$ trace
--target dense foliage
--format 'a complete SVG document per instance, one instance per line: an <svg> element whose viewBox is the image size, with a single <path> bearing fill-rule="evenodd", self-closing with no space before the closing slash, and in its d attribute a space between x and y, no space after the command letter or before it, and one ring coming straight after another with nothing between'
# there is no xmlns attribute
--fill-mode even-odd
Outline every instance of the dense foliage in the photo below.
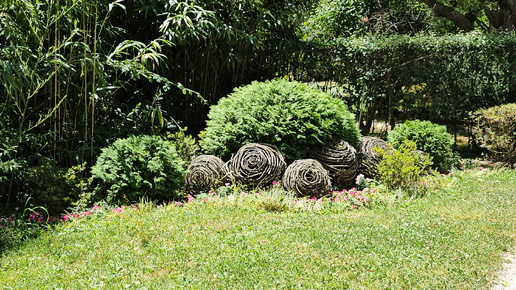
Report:
<svg viewBox="0 0 516 290"><path fill-rule="evenodd" d="M24 204L26 195L43 197L48 194L27 194L27 178L40 174L60 180L62 175L41 171L48 162L65 167L86 163L93 165L101 150L118 139L133 135L159 135L169 137L178 145L178 153L188 160L197 154L197 143L178 128L188 126L194 135L204 129L208 109L238 86L285 76L299 81L332 84L331 93L346 102L350 111L358 116L360 129L370 131L375 120L388 121L392 126L402 120L420 118L447 125L450 132L459 132L467 112L516 101L516 56L516 39L513 33L483 34L478 30L493 31L512 30L512 11L509 4L501 1L387 0L370 1L341 0L335 1L295 0L264 1L202 0L187 1L149 0L121 1L66 0L54 1L6 0L0 2L0 125L0 204ZM476 32L465 34L442 34L465 30L452 19L443 22L432 15L448 17L430 3L447 5L460 18L472 22ZM295 136L287 143L304 143ZM497 24L496 19L511 20Z"/></svg>
<svg viewBox="0 0 516 290"><path fill-rule="evenodd" d="M155 136L132 136L125 139L118 140L108 147L103 149L96 164L92 168L93 182L97 184L92 194L93 200L104 200L112 204L134 202L146 197L156 200L172 200L180 198L179 190L184 180L185 171L183 167L183 162L179 157L171 143Z"/></svg>
<svg viewBox="0 0 516 290"><path fill-rule="evenodd" d="M271 144L276 146L287 158L293 160L305 157L310 146L317 146L333 138L341 138L354 145L358 144L360 135L355 126L354 115L349 112L343 102L305 84L280 79L264 82L254 82L250 85L238 88L229 96L220 100L218 104L211 108L204 138L204 150L211 154L227 158L245 144L250 142Z"/></svg>
<svg viewBox="0 0 516 290"><path fill-rule="evenodd" d="M360 1L354 0L322 0L316 7L308 19L304 24L303 29L306 38L321 41L327 41L333 38L380 33L385 34L412 34L424 32L451 32L449 26L435 19L432 15L432 10L419 1L415 0L404 1L396 0L365 0Z"/></svg>
<svg viewBox="0 0 516 290"><path fill-rule="evenodd" d="M509 102L513 102L516 90L516 80L513 76L516 69L515 55L516 49L516 39L512 33L502 33L498 35L486 35L478 33L460 35L432 36L374 36L342 38L338 39L306 55L306 78L320 80L334 80L334 84L332 92L347 101L350 106L361 118L361 126L365 131L369 131L374 120L384 120L389 122L392 127L399 120L419 118L448 126L450 130L456 132L458 128L468 116L468 112Z"/></svg>
<svg viewBox="0 0 516 290"><path fill-rule="evenodd" d="M480 110L475 113L475 119L476 123L474 127L474 131L476 139L482 147L486 148L496 158L501 161L506 162L512 167L513 167L516 161L516 104L511 103L506 105L498 106Z"/></svg>
<svg viewBox="0 0 516 290"><path fill-rule="evenodd" d="M442 172L449 170L458 163L458 156L453 151L453 146L454 142L452 137L446 130L445 126L434 124L428 121L413 120L415 121L408 121L391 131L388 136L388 143L392 144L395 148L400 149L407 146L405 144L406 140L413 141L417 149L429 154L432 157L433 165L436 169Z"/></svg>

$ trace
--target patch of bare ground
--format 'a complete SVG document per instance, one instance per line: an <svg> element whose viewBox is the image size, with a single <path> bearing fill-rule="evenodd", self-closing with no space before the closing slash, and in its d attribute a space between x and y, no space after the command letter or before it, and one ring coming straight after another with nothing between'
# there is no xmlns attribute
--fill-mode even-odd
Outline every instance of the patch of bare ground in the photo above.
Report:
<svg viewBox="0 0 516 290"><path fill-rule="evenodd" d="M516 290L516 254L509 254L509 253L505 255L505 263L502 271L499 276L497 281L495 281L495 285L490 290Z"/></svg>

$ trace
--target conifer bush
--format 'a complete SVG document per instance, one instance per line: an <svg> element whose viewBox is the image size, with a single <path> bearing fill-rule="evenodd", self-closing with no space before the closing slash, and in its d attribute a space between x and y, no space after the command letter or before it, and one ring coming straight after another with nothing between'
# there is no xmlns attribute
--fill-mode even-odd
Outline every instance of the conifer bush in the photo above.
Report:
<svg viewBox="0 0 516 290"><path fill-rule="evenodd" d="M392 144L398 150L405 142L407 140L415 142L417 149L427 153L432 157L433 164L433 168L441 172L444 172L459 164L459 155L453 151L453 145L454 143L452 135L448 133L445 126L440 125L427 121L414 120L412 121L407 121L403 124L393 129L388 136L388 143Z"/></svg>
<svg viewBox="0 0 516 290"><path fill-rule="evenodd" d="M145 197L157 200L174 200L182 197L179 191L184 180L185 173L183 161L179 158L173 145L157 136L132 136L125 139L119 139L108 147L103 149L96 163L92 168L93 181L96 185L92 195L93 199L98 200L104 199L111 204L135 202Z"/></svg>
<svg viewBox="0 0 516 290"><path fill-rule="evenodd" d="M242 146L248 143L266 143L276 146L285 156L288 160L294 160L306 157L310 146L318 146L334 138L340 138L356 146L361 136L356 128L354 115L348 111L347 107L343 101L302 83L280 79L270 81L262 82L256 81L249 85L238 88L226 98L222 98L217 105L212 106L209 112L203 148L208 153L227 159Z"/></svg>

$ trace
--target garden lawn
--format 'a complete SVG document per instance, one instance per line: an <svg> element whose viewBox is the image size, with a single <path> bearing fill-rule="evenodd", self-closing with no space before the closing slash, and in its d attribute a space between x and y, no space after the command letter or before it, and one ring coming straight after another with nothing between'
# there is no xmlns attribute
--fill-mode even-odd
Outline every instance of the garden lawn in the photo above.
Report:
<svg viewBox="0 0 516 290"><path fill-rule="evenodd" d="M242 207L226 206L195 201L182 206L171 205L160 207L140 203L138 209L126 208L120 213L106 210L63 225L54 230L5 253L0 260L0 289L84 288L113 289L129 288L168 289L185 287L194 289L307 288L332 289L400 289L415 288L438 289L486 289L496 277L503 261L503 253L514 250L516 233L516 173L504 170L491 172L474 170L473 172L457 172L452 176L442 177L442 189L420 199L387 207L338 214L321 212L261 212Z"/></svg>

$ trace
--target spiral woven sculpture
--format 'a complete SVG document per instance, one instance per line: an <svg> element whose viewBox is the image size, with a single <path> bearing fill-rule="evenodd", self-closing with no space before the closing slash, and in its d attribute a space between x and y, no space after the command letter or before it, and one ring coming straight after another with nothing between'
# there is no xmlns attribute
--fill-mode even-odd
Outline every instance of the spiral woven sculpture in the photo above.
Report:
<svg viewBox="0 0 516 290"><path fill-rule="evenodd" d="M227 167L221 159L212 155L201 155L192 160L192 161L188 168L188 172L185 178L185 188L190 194L194 195L200 192L207 191L215 187L221 183L230 180L229 172Z"/></svg>
<svg viewBox="0 0 516 290"><path fill-rule="evenodd" d="M234 179L248 185L261 185L266 186L272 184L272 181L281 180L286 167L286 162L284 157L276 147L267 144L249 143L249 144L242 146L232 158L230 166Z"/></svg>
<svg viewBox="0 0 516 290"><path fill-rule="evenodd" d="M310 156L314 159L320 162L329 173L334 185L344 188L349 188L354 184L354 180L357 174L358 164L356 149L343 139L334 139L321 146L310 151Z"/></svg>
<svg viewBox="0 0 516 290"><path fill-rule="evenodd" d="M282 185L285 190L295 190L299 196L305 196L320 197L331 192L331 183L329 173L317 160L310 159L295 160L291 165L288 166L282 180Z"/></svg>
<svg viewBox="0 0 516 290"><path fill-rule="evenodd" d="M379 138L370 136L364 136L360 139L359 146L359 150L358 154L359 164L358 172L362 174L366 177L373 178L379 178L378 166L381 159L373 150L373 148L378 147L383 150L386 150L388 147L387 143L383 140Z"/></svg>

